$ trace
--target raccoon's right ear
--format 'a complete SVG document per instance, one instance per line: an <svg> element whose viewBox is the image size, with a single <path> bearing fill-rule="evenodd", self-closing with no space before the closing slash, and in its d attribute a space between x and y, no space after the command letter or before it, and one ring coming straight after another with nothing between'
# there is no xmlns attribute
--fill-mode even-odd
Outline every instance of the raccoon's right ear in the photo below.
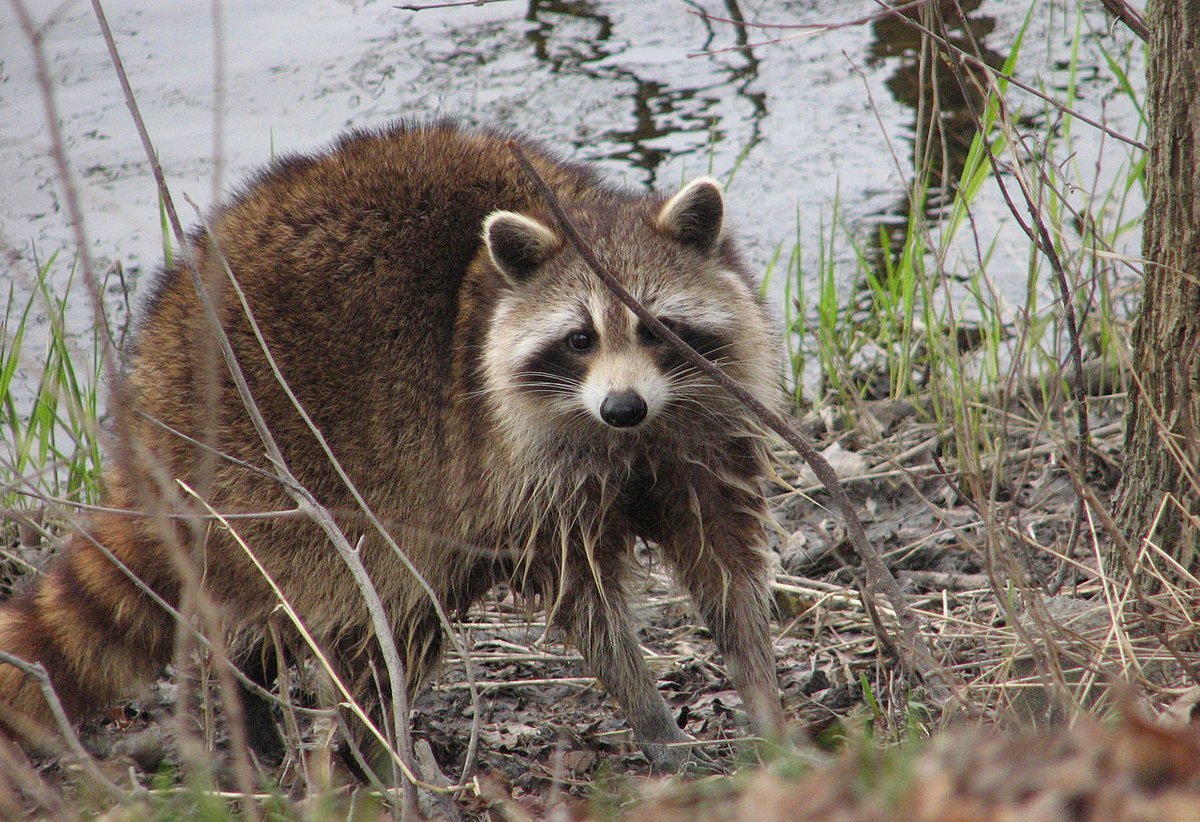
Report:
<svg viewBox="0 0 1200 822"><path fill-rule="evenodd" d="M518 284L525 282L536 272L537 268L561 246L560 238L547 226L536 220L518 213L507 211L496 211L489 215L483 222L483 237L492 261L509 281Z"/></svg>

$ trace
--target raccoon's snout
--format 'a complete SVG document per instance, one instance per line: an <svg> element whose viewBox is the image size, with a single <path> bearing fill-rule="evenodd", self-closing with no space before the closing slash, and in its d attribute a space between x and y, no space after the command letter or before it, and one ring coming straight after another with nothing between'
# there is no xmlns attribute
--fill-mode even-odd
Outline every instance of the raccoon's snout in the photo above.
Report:
<svg viewBox="0 0 1200 822"><path fill-rule="evenodd" d="M636 426L645 419L648 409L646 401L637 393L632 391L610 393L600 405L600 415L604 422L614 427L622 428Z"/></svg>

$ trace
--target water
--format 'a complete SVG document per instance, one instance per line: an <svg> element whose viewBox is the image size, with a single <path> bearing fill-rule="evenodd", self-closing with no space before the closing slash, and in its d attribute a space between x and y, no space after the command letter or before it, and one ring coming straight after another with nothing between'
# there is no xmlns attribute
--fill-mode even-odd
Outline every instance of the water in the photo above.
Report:
<svg viewBox="0 0 1200 822"><path fill-rule="evenodd" d="M782 243L785 255L799 241L806 256L814 255L836 199L849 226L863 238L904 223L918 114L918 37L895 19L807 32L743 28L702 15L748 21L829 24L877 14L878 4L855 0L600 2L501 2L415 12L398 9L391 0L229 3L224 6L224 151L214 164L214 58L210 2L113 1L105 6L160 159L185 220L196 220L179 195L186 193L206 208L213 201L214 167L225 171L217 186L224 190L276 153L317 149L346 127L377 124L399 116L443 115L519 128L574 157L594 162L614 179L669 189L700 173L729 177L731 219L758 269ZM162 250L157 194L88 3L30 3L39 19L56 10L43 35L70 159L82 199L91 250L103 264L121 262L134 286L161 262ZM0 237L5 273L21 296L32 287L35 257L74 248L54 164L47 154L47 129L29 48L8 7L0 15ZM1094 3L1077 19L1075 4L1060 0L1035 7L1017 70L1020 77L1061 98L1067 85L1069 49L1077 22L1082 30L1076 107L1133 136L1138 115L1126 99L1113 93L1105 52L1130 65L1135 83L1142 77L1141 54L1128 31L1113 29ZM972 209L977 234L998 241L991 273L999 292L1015 306L1024 301L1028 246L991 185ZM963 2L970 21L953 32L957 43L977 40L988 63L999 64L1010 49L1030 7L1025 0ZM1102 189L1130 149L1076 122L1071 163ZM973 131L961 90L941 87L947 168L954 174ZM1032 96L1010 95L1031 135L1045 132L1046 108ZM92 312L80 299L69 321L74 332L86 331ZM853 272L851 248L838 248L839 271ZM1118 251L1137 255L1135 235ZM109 311L120 314L122 301L110 294Z"/></svg>

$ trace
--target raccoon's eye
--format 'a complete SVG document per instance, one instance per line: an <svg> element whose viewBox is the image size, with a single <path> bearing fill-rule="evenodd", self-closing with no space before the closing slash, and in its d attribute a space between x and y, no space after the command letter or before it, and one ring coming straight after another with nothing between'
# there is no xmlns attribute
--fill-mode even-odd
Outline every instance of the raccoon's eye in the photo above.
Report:
<svg viewBox="0 0 1200 822"><path fill-rule="evenodd" d="M593 348L595 344L595 337L592 332L584 331L576 331L569 334L566 338L566 342L569 348L576 352L585 352Z"/></svg>

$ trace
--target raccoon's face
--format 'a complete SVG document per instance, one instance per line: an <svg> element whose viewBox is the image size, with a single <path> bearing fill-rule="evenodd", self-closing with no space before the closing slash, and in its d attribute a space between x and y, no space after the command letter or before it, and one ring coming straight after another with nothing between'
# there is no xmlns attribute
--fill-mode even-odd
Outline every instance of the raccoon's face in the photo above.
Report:
<svg viewBox="0 0 1200 822"><path fill-rule="evenodd" d="M693 439L727 413L728 401L716 387L618 300L562 237L543 220L511 212L495 212L483 224L489 260L503 278L502 292L493 309L484 355L484 378L499 421L521 440L570 437L609 443L686 432ZM638 301L675 333L770 404L774 401L776 373L768 325L755 290L722 233L723 197L717 182L701 177L665 202L650 200L584 205L568 211L592 250Z"/></svg>

